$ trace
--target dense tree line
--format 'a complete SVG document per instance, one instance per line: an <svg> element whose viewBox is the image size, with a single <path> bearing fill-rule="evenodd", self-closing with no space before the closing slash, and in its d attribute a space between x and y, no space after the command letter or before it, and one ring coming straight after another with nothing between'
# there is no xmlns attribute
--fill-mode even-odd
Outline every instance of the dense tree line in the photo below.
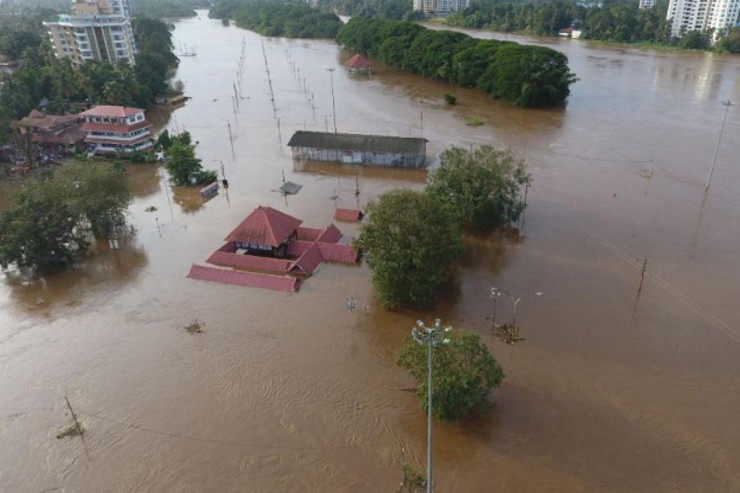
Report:
<svg viewBox="0 0 740 493"><path fill-rule="evenodd" d="M3 39L9 38L14 39L22 33L34 33L43 38L37 46L23 49L18 55L22 62L18 70L3 80L0 89L0 141L8 137L8 122L25 116L45 98L49 101L48 110L53 113L62 113L74 109L74 103L85 101L96 104L109 104L147 107L154 102L155 96L164 94L169 90L166 80L168 70L179 62L173 53L171 34L166 24L158 20L146 18L136 18L133 24L138 50L135 66L94 61L86 62L76 69L68 58L58 59L54 56L48 41L44 35L40 19L33 27L36 31L26 31L25 25L19 24L22 28L3 34Z"/></svg>
<svg viewBox="0 0 740 493"><path fill-rule="evenodd" d="M601 6L587 6L570 1L559 0L544 2L518 2L506 0L473 0L467 8L452 14L447 18L447 23L456 26L506 32L518 31L539 35L555 36L562 29L572 26L584 30L583 38L622 43L652 43L677 46L688 49L707 49L711 47L709 33L695 31L678 38L671 38L671 22L666 19L668 1L659 1L649 9L639 9L638 0L604 2ZM738 53L740 49L738 45L736 30L732 29L719 40L716 50Z"/></svg>
<svg viewBox="0 0 740 493"><path fill-rule="evenodd" d="M193 17L197 15L194 9L201 8L206 8L211 4L206 0L136 0L136 15L140 17L142 16L152 18L176 18Z"/></svg>
<svg viewBox="0 0 740 493"><path fill-rule="evenodd" d="M296 0L282 1L248 0L221 0L210 9L209 17L223 19L234 19L237 26L254 31L266 36L297 38L334 38L342 24L340 20L335 14L320 11L305 3Z"/></svg>
<svg viewBox="0 0 740 493"><path fill-rule="evenodd" d="M516 43L493 40L479 40L458 32L429 30L412 22L355 17L340 29L337 39L339 43L390 64L425 76L443 80L464 87L472 87L488 92L492 97L512 102L525 107L559 106L564 104L570 92L569 86L577 79L569 70L566 55L545 47L520 45Z"/></svg>
<svg viewBox="0 0 740 493"><path fill-rule="evenodd" d="M318 0L316 6L322 10L330 12L336 12L343 15L353 16L374 17L399 20L418 20L423 18L423 14L412 10L412 2L404 0Z"/></svg>

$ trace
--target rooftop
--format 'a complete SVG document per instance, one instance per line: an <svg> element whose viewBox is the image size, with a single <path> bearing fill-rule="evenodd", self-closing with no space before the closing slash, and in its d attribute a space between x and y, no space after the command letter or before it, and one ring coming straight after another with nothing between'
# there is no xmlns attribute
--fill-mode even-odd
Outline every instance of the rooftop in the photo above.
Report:
<svg viewBox="0 0 740 493"><path fill-rule="evenodd" d="M99 105L81 113L84 116L90 116L123 118L145 111L142 109L130 107Z"/></svg>
<svg viewBox="0 0 740 493"><path fill-rule="evenodd" d="M246 243L272 246L277 247L291 235L303 221L268 206L259 206L240 224L225 238L225 241Z"/></svg>
<svg viewBox="0 0 740 493"><path fill-rule="evenodd" d="M345 62L345 66L350 69L360 69L369 68L371 65L369 60L360 54L356 54L349 59Z"/></svg>
<svg viewBox="0 0 740 493"><path fill-rule="evenodd" d="M288 147L306 147L330 149L337 149L349 151L361 151L385 153L420 154L425 152L426 138L416 138L372 135L340 133L334 133L307 131L297 131L288 142Z"/></svg>

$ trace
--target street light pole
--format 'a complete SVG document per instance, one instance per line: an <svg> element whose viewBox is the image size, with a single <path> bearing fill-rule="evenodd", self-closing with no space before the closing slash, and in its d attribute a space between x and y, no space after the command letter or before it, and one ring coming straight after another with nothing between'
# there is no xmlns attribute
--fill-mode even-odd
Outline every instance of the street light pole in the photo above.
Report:
<svg viewBox="0 0 740 493"><path fill-rule="evenodd" d="M735 104L732 101L728 100L726 101L722 101L722 105L724 105L726 109L723 118L720 132L709 174L706 182L705 189L708 190L712 177L715 166L716 161L718 154L723 133L729 108Z"/></svg>
<svg viewBox="0 0 740 493"><path fill-rule="evenodd" d="M327 68L327 69L330 73L331 84L332 104L333 112L333 116L334 132L337 133L336 117L335 98L334 94L333 75L335 68Z"/></svg>
<svg viewBox="0 0 740 493"><path fill-rule="evenodd" d="M432 327L426 327L421 320L417 320L417 327L412 328L412 337L420 345L426 344L428 352L427 362L428 362L428 430L427 437L428 441L427 468L427 493L433 493L433 419L432 415L433 395L433 379L432 375L433 363L433 347L440 344L447 344L451 341L444 336L452 330L451 326L441 329L441 321L438 317Z"/></svg>

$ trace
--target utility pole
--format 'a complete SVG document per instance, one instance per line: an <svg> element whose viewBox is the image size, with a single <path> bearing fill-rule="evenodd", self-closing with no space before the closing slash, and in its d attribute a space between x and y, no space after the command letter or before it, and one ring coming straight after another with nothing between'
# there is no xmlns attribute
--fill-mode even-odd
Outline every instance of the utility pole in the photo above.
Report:
<svg viewBox="0 0 740 493"><path fill-rule="evenodd" d="M729 108L735 104L732 101L728 100L726 101L722 101L722 105L724 105L726 109L723 118L721 128L712 163L708 177L706 182L705 189L708 190L710 186L710 184L715 166L716 161L718 154L723 133Z"/></svg>
<svg viewBox="0 0 740 493"><path fill-rule="evenodd" d="M331 86L332 102L333 114L334 132L337 133L336 116L335 98L334 93L333 74L335 70L335 68L327 68L327 72L328 70L330 72Z"/></svg>
<svg viewBox="0 0 740 493"><path fill-rule="evenodd" d="M432 415L433 395L433 380L432 376L433 362L433 348L440 344L447 344L451 341L444 336L453 329L450 327L441 328L441 319L437 318L433 326L427 328L421 320L417 320L417 327L412 328L412 337L418 344L422 345L426 344L428 349L428 400L427 404L428 408L428 428L427 439L428 443L427 472L427 493L433 493L433 419Z"/></svg>

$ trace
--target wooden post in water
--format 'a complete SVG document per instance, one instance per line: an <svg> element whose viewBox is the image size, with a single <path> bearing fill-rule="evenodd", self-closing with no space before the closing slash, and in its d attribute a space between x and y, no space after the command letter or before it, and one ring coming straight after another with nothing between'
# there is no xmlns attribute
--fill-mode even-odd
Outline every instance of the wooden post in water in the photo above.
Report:
<svg viewBox="0 0 740 493"><path fill-rule="evenodd" d="M78 420L77 419L76 415L67 397L65 395L65 400L68 407L72 416L77 430L80 436L84 435L83 434L83 431Z"/></svg>
<svg viewBox="0 0 740 493"><path fill-rule="evenodd" d="M641 292L643 286L644 278L646 270L647 258L644 261L641 273L641 278L638 290L638 297Z"/></svg>

